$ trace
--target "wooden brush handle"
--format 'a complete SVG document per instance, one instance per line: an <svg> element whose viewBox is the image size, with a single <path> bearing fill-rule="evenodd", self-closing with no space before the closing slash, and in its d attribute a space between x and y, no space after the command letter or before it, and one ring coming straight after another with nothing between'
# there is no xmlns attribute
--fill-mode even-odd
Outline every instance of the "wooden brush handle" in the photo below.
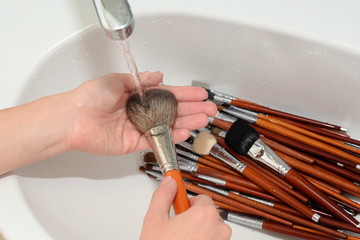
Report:
<svg viewBox="0 0 360 240"><path fill-rule="evenodd" d="M282 135L293 139L328 152L338 156L354 162L358 164L360 164L360 158L356 156L349 153L343 151L335 147L320 141L314 139L304 135L298 133L281 126L259 118L255 124L259 126L267 129L273 131Z"/></svg>
<svg viewBox="0 0 360 240"><path fill-rule="evenodd" d="M347 222L351 224L358 225L359 223L358 221L348 214L324 193L317 188L308 181L294 169L290 169L285 176L285 179L290 183L296 188L298 189L311 199L319 204L339 219L343 221Z"/></svg>
<svg viewBox="0 0 360 240"><path fill-rule="evenodd" d="M171 170L165 173L164 176L169 176L173 178L177 183L177 193L174 200L173 207L176 215L177 215L185 211L190 208L190 205L186 190L184 184L183 179L179 170L177 169L173 169L175 170Z"/></svg>
<svg viewBox="0 0 360 240"><path fill-rule="evenodd" d="M268 221L265 220L263 223L262 228L270 231L288 235L302 238L312 240L330 240L334 239L334 238L305 231L291 227Z"/></svg>
<svg viewBox="0 0 360 240"><path fill-rule="evenodd" d="M276 185L268 180L258 173L252 169L248 167L246 167L242 173L244 176L251 180L258 185L262 187L267 191L294 208L301 212L306 216L312 219L314 212L306 206L292 196L286 192L284 191Z"/></svg>
<svg viewBox="0 0 360 240"><path fill-rule="evenodd" d="M286 128L294 131L309 137L325 142L334 146L336 146L350 151L356 153L360 154L360 150L347 145L342 141L325 136L316 133L308 130L283 121L275 117L268 116L261 114L257 114L260 119L266 120L272 123L277 124Z"/></svg>

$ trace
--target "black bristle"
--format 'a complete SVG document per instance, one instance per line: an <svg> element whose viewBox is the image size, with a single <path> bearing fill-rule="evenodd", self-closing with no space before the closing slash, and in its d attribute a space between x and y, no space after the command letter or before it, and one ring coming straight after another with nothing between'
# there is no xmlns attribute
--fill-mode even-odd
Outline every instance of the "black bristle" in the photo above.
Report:
<svg viewBox="0 0 360 240"><path fill-rule="evenodd" d="M204 88L208 93L208 98L206 99L213 100L214 98L215 94L209 89Z"/></svg>
<svg viewBox="0 0 360 240"><path fill-rule="evenodd" d="M221 210L219 213L220 217L224 220L228 220L228 216L229 212L228 210Z"/></svg>
<svg viewBox="0 0 360 240"><path fill-rule="evenodd" d="M248 122L239 119L232 125L225 138L225 143L233 150L242 155L247 155L247 154L249 150L257 139L259 139L259 136L255 129L254 129L250 126Z"/></svg>

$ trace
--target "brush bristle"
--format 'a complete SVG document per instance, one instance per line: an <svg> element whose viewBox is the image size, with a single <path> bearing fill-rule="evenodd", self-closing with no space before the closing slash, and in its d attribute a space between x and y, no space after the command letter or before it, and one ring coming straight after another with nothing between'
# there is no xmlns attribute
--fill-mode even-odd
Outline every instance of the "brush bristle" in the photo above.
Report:
<svg viewBox="0 0 360 240"><path fill-rule="evenodd" d="M224 220L228 220L228 216L229 212L228 210L220 210L219 213L220 217Z"/></svg>
<svg viewBox="0 0 360 240"><path fill-rule="evenodd" d="M144 155L143 159L145 163L157 163L157 160L154 153L152 152L148 152Z"/></svg>
<svg viewBox="0 0 360 240"><path fill-rule="evenodd" d="M217 142L216 138L211 134L207 132L200 132L195 138L192 147L193 152L194 152L201 155L209 155L211 149Z"/></svg>
<svg viewBox="0 0 360 240"><path fill-rule="evenodd" d="M140 132L145 133L152 128L163 125L166 125L170 127L173 126L176 118L177 108L177 102L175 96L170 92L166 90L160 89L152 89L145 92L142 100L138 94L132 95L129 99L126 106L126 112L128 117L133 124L137 127Z"/></svg>
<svg viewBox="0 0 360 240"><path fill-rule="evenodd" d="M229 148L230 147L233 150L242 155L247 155L247 154L249 150L257 139L259 138L259 136L255 129L254 129L246 122L242 120L237 120L231 127L227 133L225 138L225 142Z"/></svg>

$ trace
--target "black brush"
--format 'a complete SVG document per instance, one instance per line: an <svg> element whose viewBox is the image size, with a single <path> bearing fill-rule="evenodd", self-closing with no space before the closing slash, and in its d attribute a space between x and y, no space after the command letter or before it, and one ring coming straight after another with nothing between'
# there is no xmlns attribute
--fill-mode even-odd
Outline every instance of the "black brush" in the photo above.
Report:
<svg viewBox="0 0 360 240"><path fill-rule="evenodd" d="M359 227L359 222L353 217L347 213L324 193L312 184L284 161L269 147L262 141L261 141L257 132L245 121L239 119L232 125L225 137L225 142L229 148L244 156L248 155L253 159L261 162L279 173L291 184L302 192L307 196L330 212L339 219Z"/></svg>

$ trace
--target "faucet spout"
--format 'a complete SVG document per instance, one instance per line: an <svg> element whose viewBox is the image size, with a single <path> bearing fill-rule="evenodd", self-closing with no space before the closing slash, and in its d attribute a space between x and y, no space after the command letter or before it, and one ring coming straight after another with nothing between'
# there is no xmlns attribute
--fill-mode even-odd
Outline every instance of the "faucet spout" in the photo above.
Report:
<svg viewBox="0 0 360 240"><path fill-rule="evenodd" d="M101 25L105 32L107 36L111 39L118 41L124 40L128 38L132 34L134 27L134 20L132 12L129 4L127 0L93 0L94 5Z"/></svg>

